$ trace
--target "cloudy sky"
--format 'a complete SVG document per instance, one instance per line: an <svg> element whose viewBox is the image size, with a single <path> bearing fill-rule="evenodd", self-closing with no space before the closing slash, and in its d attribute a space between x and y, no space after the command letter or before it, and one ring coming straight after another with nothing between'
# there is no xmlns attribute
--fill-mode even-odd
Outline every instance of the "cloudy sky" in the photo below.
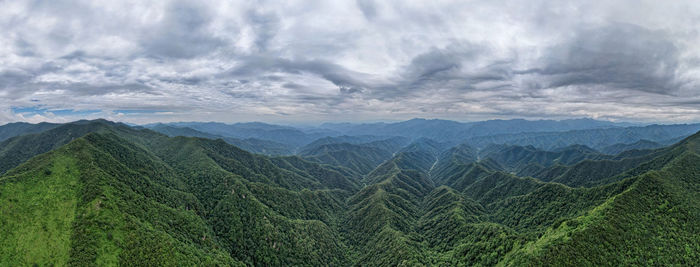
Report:
<svg viewBox="0 0 700 267"><path fill-rule="evenodd" d="M285 122L402 120L414 117L477 120L495 118L573 118L586 117L610 120L657 122L700 122L700 1L437 1L177 1L48 1L0 0L0 123L12 121L64 121L98 117L138 123L158 121L252 121Z"/></svg>

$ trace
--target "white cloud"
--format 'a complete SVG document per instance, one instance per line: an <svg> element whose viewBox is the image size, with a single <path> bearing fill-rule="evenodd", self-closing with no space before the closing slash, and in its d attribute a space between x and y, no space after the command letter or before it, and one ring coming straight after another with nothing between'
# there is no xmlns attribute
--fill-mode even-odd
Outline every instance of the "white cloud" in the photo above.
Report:
<svg viewBox="0 0 700 267"><path fill-rule="evenodd" d="M700 3L693 1L660 2L656 1L370 1L179 1L0 1L0 121L27 120L61 120L99 116L134 122L192 120L240 121L245 120L292 121L406 119L414 116L471 119L522 117L588 117L643 121L699 121L700 37L696 28L700 23ZM34 107L49 109L103 110L87 115L12 114L11 107ZM152 110L153 112L118 114L117 110Z"/></svg>

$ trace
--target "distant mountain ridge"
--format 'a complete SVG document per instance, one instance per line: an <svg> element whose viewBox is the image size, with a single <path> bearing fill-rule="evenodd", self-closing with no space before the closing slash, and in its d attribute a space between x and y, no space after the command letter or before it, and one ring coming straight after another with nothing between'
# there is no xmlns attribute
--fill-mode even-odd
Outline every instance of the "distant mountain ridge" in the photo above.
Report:
<svg viewBox="0 0 700 267"><path fill-rule="evenodd" d="M380 137L388 137L392 136L408 138L414 140L421 138L428 138L439 142L464 143L479 149L489 144L499 144L532 145L538 148L550 150L575 144L586 145L598 150L619 143L633 143L643 139L667 145L700 130L700 124L653 125L639 126L628 123L617 123L590 119L550 120L537 120L533 121L520 119L506 120L494 120L475 122L461 122L433 119L413 119L407 121L392 123L325 123L317 127L299 128L261 123L241 123L233 124L188 122L190 123L172 123L168 125L188 127L203 132L223 136L238 138L253 138L272 141L293 146L298 149L322 138L340 138L347 135L346 139L375 136Z"/></svg>
<svg viewBox="0 0 700 267"><path fill-rule="evenodd" d="M44 122L36 124L27 123L23 122L18 122L14 123L10 123L0 126L0 141L3 141L12 137L20 135L27 134L42 132L60 126L60 124L50 123Z"/></svg>
<svg viewBox="0 0 700 267"><path fill-rule="evenodd" d="M466 139L464 142L476 147L481 148L491 144L508 144L525 146L531 145L541 149L547 149L549 150L577 144L581 145L585 145L595 149L601 149L608 146L620 143L632 143L642 140L647 140L656 142L660 142L671 139L675 140L686 137L700 130L700 124L677 124L673 125L650 125L641 127L637 126L632 127L576 130L561 132L527 132L516 134L500 134L496 135L475 137Z"/></svg>
<svg viewBox="0 0 700 267"><path fill-rule="evenodd" d="M345 123L323 123L320 128L325 128L351 135L400 135L414 138L423 137L439 140L450 140L481 136L500 134L528 132L557 131L563 131L587 129L619 127L631 126L629 123L617 123L587 119L577 119L556 121L554 120L537 120L533 121L521 119L503 120L493 120L463 123L454 121L434 119L412 119L407 121L392 123L355 124Z"/></svg>
<svg viewBox="0 0 700 267"><path fill-rule="evenodd" d="M584 145L608 154L620 153L627 150L656 148L676 142L700 129L700 124L655 125L623 127L630 124L582 119L556 121L552 120L529 121L520 119L508 120L496 120L464 123L445 120L412 119L408 121L393 123L351 124L347 123L333 124L327 123L319 127L298 128L257 122L229 124L210 122L186 122L138 126L152 129L170 136L190 136L214 139L219 138L251 152L269 155L284 155L303 154L303 151L320 144L343 143L359 144L374 141L383 141L373 144L393 153L409 143L422 139L445 143L451 146L464 143L478 150L484 149L490 145L499 145L503 144L525 146L531 145L538 149L552 151L575 144ZM61 124L37 124L16 123L0 126L0 136L7 138L18 135L41 132L58 126ZM649 141L630 146L625 146L621 144L633 144L642 140ZM361 135L348 135L348 133L364 133ZM660 144L654 146L651 142Z"/></svg>
<svg viewBox="0 0 700 267"><path fill-rule="evenodd" d="M292 146L272 141L253 138L239 139L238 138L226 137L198 131L188 127L181 127L162 124L155 124L148 127L150 129L167 135L172 137L177 136L199 137L211 139L221 139L230 144L234 145L250 152L268 155L289 155L294 154L294 147Z"/></svg>

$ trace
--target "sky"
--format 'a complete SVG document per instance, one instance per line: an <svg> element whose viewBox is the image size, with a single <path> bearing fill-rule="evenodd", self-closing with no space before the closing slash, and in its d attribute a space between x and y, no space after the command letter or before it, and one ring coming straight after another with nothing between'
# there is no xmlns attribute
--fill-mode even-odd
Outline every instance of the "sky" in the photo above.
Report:
<svg viewBox="0 0 700 267"><path fill-rule="evenodd" d="M593 118L602 120L669 123L700 122L700 23L700 1L439 1L294 1L126 1L0 0L0 123L19 121L64 121L99 118L136 123L191 121L302 123L321 121L372 121L409 119L415 117L452 119L461 121L516 118L537 119Z"/></svg>

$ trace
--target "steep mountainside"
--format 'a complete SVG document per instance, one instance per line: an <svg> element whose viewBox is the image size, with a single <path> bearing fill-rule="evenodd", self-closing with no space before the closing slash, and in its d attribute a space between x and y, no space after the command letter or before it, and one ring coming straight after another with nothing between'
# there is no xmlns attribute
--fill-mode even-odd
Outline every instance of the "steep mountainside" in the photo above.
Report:
<svg viewBox="0 0 700 267"><path fill-rule="evenodd" d="M62 125L46 131L34 134L30 134L13 137L0 143L0 174L1 174L36 155L47 152L51 150L59 147L75 139L92 132L99 132L107 130L111 128L115 131L121 131L136 132L124 124L117 124L103 120L95 121L80 121Z"/></svg>
<svg viewBox="0 0 700 267"><path fill-rule="evenodd" d="M370 136L338 136L334 137L326 137L320 138L310 143L299 149L300 153L304 153L306 151L314 149L319 146L323 145L347 143L352 144L362 144L367 146L371 146L387 150L393 153L409 143L410 139L403 137Z"/></svg>
<svg viewBox="0 0 700 267"><path fill-rule="evenodd" d="M649 164L654 167L641 167L646 171L630 180L632 184L625 190L585 213L556 225L548 230L537 240L529 242L519 249L511 252L503 261L509 264L563 265L665 265L669 264L692 265L700 261L700 215L700 156L700 133L683 141L675 147L672 156L655 159Z"/></svg>
<svg viewBox="0 0 700 267"><path fill-rule="evenodd" d="M327 144L316 146L311 149L304 150L300 155L310 160L325 164L345 167L362 175L369 173L381 163L389 159L393 155L389 151L370 146L362 145L357 145L346 143Z"/></svg>
<svg viewBox="0 0 700 267"><path fill-rule="evenodd" d="M480 152L466 144L456 146L427 139L418 139L394 153L373 145L343 143L318 143L309 149L310 156L269 157L248 152L219 139L173 136L100 120L65 124L43 132L9 138L0 149L4 171L0 178L0 266L52 265L241 266L245 265L372 266L481 266L696 265L700 257L700 132L671 146L654 150L632 150L615 155L604 155L582 145L544 151L529 147L499 146ZM513 166L527 166L513 174Z"/></svg>
<svg viewBox="0 0 700 267"><path fill-rule="evenodd" d="M510 171L518 172L524 168L531 167L530 165L535 165L543 167L548 167L555 164L570 165L581 161L587 159L601 158L603 156L598 152L585 146L574 145L562 148L552 151L541 150L531 146L514 146L502 145L500 146L491 146L485 149L480 155L481 158L488 158L493 160Z"/></svg>
<svg viewBox="0 0 700 267"><path fill-rule="evenodd" d="M109 127L77 138L58 149L30 160L0 178L2 213L16 215L0 217L3 233L0 238L3 249L0 258L1 265L87 264L206 265L324 263L342 264L347 258L335 228L337 215L332 213L343 210L345 197L356 188L355 182L335 171L317 165L292 171L280 167L265 157L253 155L222 142L204 139L170 138L151 132L135 131L131 133L120 132L119 127ZM99 128L104 126L98 122L90 125ZM299 167L305 163L287 163Z"/></svg>
<svg viewBox="0 0 700 267"><path fill-rule="evenodd" d="M632 150L637 150L654 149L659 148L664 146L656 142L651 141L643 139L631 144L625 144L621 143L602 148L601 152L614 155L627 151Z"/></svg>

